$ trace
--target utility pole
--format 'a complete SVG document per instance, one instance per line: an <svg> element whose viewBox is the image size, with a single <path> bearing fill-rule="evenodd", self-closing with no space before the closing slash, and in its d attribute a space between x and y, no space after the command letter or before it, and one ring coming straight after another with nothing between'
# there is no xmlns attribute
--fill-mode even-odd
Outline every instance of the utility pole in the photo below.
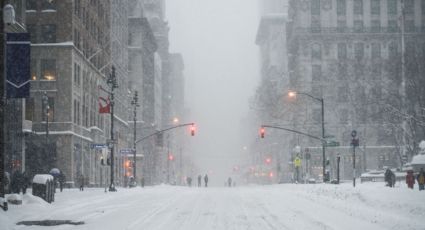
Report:
<svg viewBox="0 0 425 230"><path fill-rule="evenodd" d="M0 205L3 210L6 211L8 210L8 205L5 198L5 192L4 188L5 180L4 170L5 162L5 115L6 99L5 88L6 90L5 83L6 75L5 66L5 58L4 54L5 50L5 38L4 27L3 12L4 0L0 0L0 4L1 8L0 13L0 67L0 124Z"/></svg>
<svg viewBox="0 0 425 230"><path fill-rule="evenodd" d="M111 124L110 134L111 142L110 146L111 156L110 163L111 161L111 170L110 174L111 174L109 190L114 192L117 191L114 184L114 149L116 142L114 139L114 90L119 87L118 86L116 77L115 72L115 68L116 67L112 66L112 72L109 76L107 82L107 83L110 87L110 94L111 98L110 100L111 106L111 110L110 112L111 116L110 120Z"/></svg>
<svg viewBox="0 0 425 230"><path fill-rule="evenodd" d="M136 137L137 123L137 107L139 107L140 106L138 102L138 93L136 90L133 97L133 100L131 101L131 105L133 105L133 120L134 124L133 143L133 176L134 180L136 183L137 185L136 172L136 141L137 135Z"/></svg>
<svg viewBox="0 0 425 230"><path fill-rule="evenodd" d="M357 131L355 130L353 130L351 134L352 138L351 145L353 148L353 156L352 154L353 160L353 187L357 186L356 185L356 165L355 167L356 161L355 149L358 145L359 147L359 139L356 138L357 134Z"/></svg>
<svg viewBox="0 0 425 230"><path fill-rule="evenodd" d="M169 134L167 134L167 183L170 184L170 159L171 161L170 156L170 142L169 138L170 138Z"/></svg>

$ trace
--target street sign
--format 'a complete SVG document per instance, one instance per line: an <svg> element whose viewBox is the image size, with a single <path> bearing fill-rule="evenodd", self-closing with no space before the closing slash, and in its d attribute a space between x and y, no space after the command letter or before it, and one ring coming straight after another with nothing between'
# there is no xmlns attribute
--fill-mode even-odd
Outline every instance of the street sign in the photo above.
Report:
<svg viewBox="0 0 425 230"><path fill-rule="evenodd" d="M125 149L121 149L120 152L122 154L126 154L133 153L134 152L133 148L123 148Z"/></svg>
<svg viewBox="0 0 425 230"><path fill-rule="evenodd" d="M93 143L95 144L91 144L91 149L102 149L107 147L107 144L103 143Z"/></svg>
<svg viewBox="0 0 425 230"><path fill-rule="evenodd" d="M296 157L294 161L295 168L296 167L300 167L301 165L301 159L298 157Z"/></svg>
<svg viewBox="0 0 425 230"><path fill-rule="evenodd" d="M326 143L326 147L336 147L340 146L340 143L336 141L327 141Z"/></svg>

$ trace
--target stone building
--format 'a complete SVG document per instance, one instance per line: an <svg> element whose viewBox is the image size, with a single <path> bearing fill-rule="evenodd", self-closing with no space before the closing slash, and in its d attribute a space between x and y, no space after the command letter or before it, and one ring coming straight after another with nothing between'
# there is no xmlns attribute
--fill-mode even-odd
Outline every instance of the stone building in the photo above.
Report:
<svg viewBox="0 0 425 230"><path fill-rule="evenodd" d="M26 5L27 28L31 35L31 97L26 104L26 112L28 119L33 121L33 133L27 140L27 169L33 173L46 173L46 169L41 170L42 160L52 159L52 167L57 167L65 174L67 182L72 186L78 183L77 178L82 174L86 179L88 185L102 185L107 184L108 176L108 167L100 165L101 159L106 156L99 150L90 147L95 143L105 143L109 136L110 119L108 115L98 113L99 85L106 89L106 78L110 72L111 54L110 38L111 28L111 6L110 1L91 1L77 0L53 1L27 0ZM39 147L40 141L46 134L45 128L48 123L48 135L47 154L43 158ZM47 117L45 114L46 104L42 104L42 96L45 92L47 96L49 108Z"/></svg>

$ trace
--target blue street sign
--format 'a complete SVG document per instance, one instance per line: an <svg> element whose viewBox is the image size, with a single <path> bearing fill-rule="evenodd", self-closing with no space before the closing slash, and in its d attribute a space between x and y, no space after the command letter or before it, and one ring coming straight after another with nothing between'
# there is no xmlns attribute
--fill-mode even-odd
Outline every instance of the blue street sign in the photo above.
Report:
<svg viewBox="0 0 425 230"><path fill-rule="evenodd" d="M91 148L94 149L98 149L107 148L107 144L102 143L99 143L95 144L91 144Z"/></svg>

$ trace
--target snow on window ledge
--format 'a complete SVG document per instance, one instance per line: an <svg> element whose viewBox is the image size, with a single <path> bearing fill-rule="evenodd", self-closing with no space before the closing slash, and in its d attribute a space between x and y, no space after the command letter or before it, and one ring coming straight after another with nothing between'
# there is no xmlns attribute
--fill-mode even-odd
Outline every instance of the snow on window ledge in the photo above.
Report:
<svg viewBox="0 0 425 230"><path fill-rule="evenodd" d="M53 9L45 9L47 10L43 10L40 12L46 13L53 12L57 12L57 10Z"/></svg>

